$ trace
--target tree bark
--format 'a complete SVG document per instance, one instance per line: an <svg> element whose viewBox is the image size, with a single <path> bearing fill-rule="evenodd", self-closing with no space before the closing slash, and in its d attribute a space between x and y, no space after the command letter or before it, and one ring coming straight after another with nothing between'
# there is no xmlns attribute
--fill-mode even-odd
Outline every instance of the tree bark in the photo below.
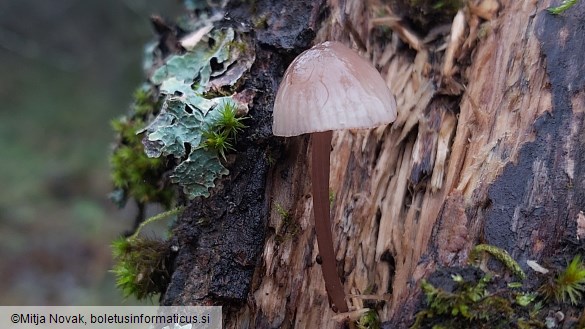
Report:
<svg viewBox="0 0 585 329"><path fill-rule="evenodd" d="M313 43L334 39L352 45L358 36L368 47L366 54L380 70L398 101L398 119L391 125L370 130L337 131L333 135L330 178L331 182L333 235L338 267L351 310L364 308L363 293L385 301L378 313L388 328L405 328L412 324L420 290L419 281L440 267L464 264L471 247L480 242L504 248L526 269L526 259L549 260L562 255L570 244L580 244L576 221L585 207L585 135L583 122L585 114L585 21L585 2L580 2L560 17L546 12L552 2L502 0L490 20L483 20L473 8L465 14L466 30L454 56L454 70L445 70L452 58L435 43L424 44L417 50L407 47L394 26L392 36L375 27L385 22L373 19L374 4L346 0L346 11L354 33L337 23L340 8L337 2L328 3L329 11L310 1L287 2L288 9L259 4L257 16L272 10L267 31L257 32L257 61L251 73L253 87L263 86L253 109L256 144L238 156L222 191L207 200L191 204L175 231L177 241L181 245L172 282L162 302L166 304L224 304L225 328L333 328L340 325L340 318L330 307L317 255L309 171L311 150L306 136L281 140L269 135L271 104L281 75L292 58ZM213 223L202 228L194 224L197 218L210 217ZM243 19L233 7L233 20ZM279 33L289 33L289 38L278 38ZM234 204L232 213L224 205Z"/></svg>

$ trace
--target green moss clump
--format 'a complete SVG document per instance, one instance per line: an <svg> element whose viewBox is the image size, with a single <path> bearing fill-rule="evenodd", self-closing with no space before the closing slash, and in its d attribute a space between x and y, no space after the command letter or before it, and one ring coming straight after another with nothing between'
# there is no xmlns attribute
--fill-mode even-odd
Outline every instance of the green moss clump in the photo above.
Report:
<svg viewBox="0 0 585 329"><path fill-rule="evenodd" d="M115 201L119 206L123 206L130 196L140 203L162 203L167 209L170 205L174 196L174 190L164 187L160 180L165 170L164 158L150 158L145 154L143 145L141 141L141 136L136 133L143 128L144 123L139 119L131 120L123 116L122 118L112 121L112 127L119 137L119 143L113 152L110 158L111 170L111 175L114 186L121 194Z"/></svg>
<svg viewBox="0 0 585 329"><path fill-rule="evenodd" d="M469 262L472 263L477 262L478 258L481 253L488 253L499 261L503 264L519 278L522 280L526 278L525 274L518 263L512 258L506 250L490 245L485 244L481 244L474 247L471 252L469 258Z"/></svg>
<svg viewBox="0 0 585 329"><path fill-rule="evenodd" d="M112 270L116 278L116 282L117 286L122 292L125 297L133 296L140 300L159 294L164 292L170 281L171 274L169 265L171 260L171 249L168 241L160 239L144 237L140 236L141 230L150 223L164 219L182 212L184 208L179 207L152 217L141 223L134 234L129 237L122 237L115 240L112 244L112 252L115 264Z"/></svg>
<svg viewBox="0 0 585 329"><path fill-rule="evenodd" d="M368 310L365 314L361 316L359 320L356 323L358 329L380 329L380 321L376 311L372 310Z"/></svg>
<svg viewBox="0 0 585 329"><path fill-rule="evenodd" d="M515 289L502 289L500 281L487 274L481 275L479 271L467 268L460 271L465 274L451 274L452 284L444 284L446 288L439 288L427 281L423 281L421 286L426 299L427 308L417 313L415 322L410 328L448 328L452 329L465 328L539 328L544 324L535 317L539 314L530 312L534 304L535 296Z"/></svg>
<svg viewBox="0 0 585 329"><path fill-rule="evenodd" d="M236 104L232 100L228 100L223 102L223 103L218 111L218 114L216 118L213 123L213 128L224 133L235 140L238 133L242 131L246 127L242 121L248 118L246 117L238 117Z"/></svg>
<svg viewBox="0 0 585 329"><path fill-rule="evenodd" d="M217 151L220 156L225 160L226 158L225 153L230 150L233 150L233 143L235 143L238 133L247 127L241 122L248 117L237 117L237 108L234 102L228 99L221 104L215 117L202 133L203 141L203 147L206 149L211 149Z"/></svg>
<svg viewBox="0 0 585 329"><path fill-rule="evenodd" d="M133 112L135 116L140 117L144 117L150 114L153 114L159 106L152 98L152 95L147 87L140 87L135 90L134 95Z"/></svg>
<svg viewBox="0 0 585 329"><path fill-rule="evenodd" d="M329 199L330 207L333 207L334 202L336 197L336 195L334 191L330 189L329 192Z"/></svg>
<svg viewBox="0 0 585 329"><path fill-rule="evenodd" d="M121 238L112 242L112 250L116 263L112 270L116 277L116 281L117 287L121 290L125 297L134 296L138 299L141 300L163 292L170 281L169 261L170 249L167 241L157 239L137 237L139 238Z"/></svg>
<svg viewBox="0 0 585 329"><path fill-rule="evenodd" d="M554 299L560 303L565 303L569 302L574 305L578 304L582 299L582 295L585 290L585 265L581 259L580 255L576 255L563 271L562 271L557 275L549 275L545 283L541 286L540 291L547 299Z"/></svg>
<svg viewBox="0 0 585 329"><path fill-rule="evenodd" d="M414 324L410 328L519 328L523 329L536 328L545 328L555 320L549 316L560 308L565 312L569 312L568 308L573 307L578 312L584 305L583 293L585 292L585 264L577 254L564 269L552 270L544 275L544 284L539 284L537 280L506 282L506 277L497 273L485 274L475 267L451 268L450 281L442 271L435 272L428 281L422 281L421 287L426 300L426 307L417 313ZM470 264L474 264L479 253L486 252L501 262L519 278L523 279L526 277L515 260L506 252L496 247L487 245L477 245L470 255ZM585 311L582 316L582 323L585 323Z"/></svg>
<svg viewBox="0 0 585 329"><path fill-rule="evenodd" d="M426 319L437 317L444 316L441 322L441 326L448 328L467 328L472 323L480 328L485 327L490 324L503 323L507 323L510 316L513 313L510 301L502 297L488 293L487 286L492 279L490 275L485 275L477 282L464 280L460 275L453 275L453 281L456 283L454 291L448 291L438 288L426 281L422 281L422 289L426 297L429 308L426 310L417 314L416 321L412 328L421 328Z"/></svg>
<svg viewBox="0 0 585 329"><path fill-rule="evenodd" d="M553 7L548 8L549 13L554 14L552 15L557 15L561 14L573 6L579 1L577 0L563 0L563 1L559 6Z"/></svg>
<svg viewBox="0 0 585 329"><path fill-rule="evenodd" d="M288 211L279 203L276 203L275 206L276 211L282 219L284 221L286 221L290 219L290 215Z"/></svg>
<svg viewBox="0 0 585 329"><path fill-rule="evenodd" d="M257 16L252 20L252 23L255 29L259 30L262 29L266 29L268 26L268 18L269 18L268 14L265 14Z"/></svg>
<svg viewBox="0 0 585 329"><path fill-rule="evenodd" d="M154 98L148 87L140 87L135 92L130 114L114 120L110 123L117 136L117 144L110 158L111 176L115 190L112 194L112 199L121 208L129 198L134 198L139 204L152 203L159 203L169 208L174 197L174 191L166 187L161 180L166 170L165 158L149 158L145 153L142 142L143 134L138 133L144 128L146 120L155 113L160 105Z"/></svg>

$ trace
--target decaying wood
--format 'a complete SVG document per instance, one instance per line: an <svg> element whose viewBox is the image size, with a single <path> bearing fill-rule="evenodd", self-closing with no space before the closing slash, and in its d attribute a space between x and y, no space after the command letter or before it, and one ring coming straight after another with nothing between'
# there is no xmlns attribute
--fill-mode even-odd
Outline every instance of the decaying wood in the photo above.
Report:
<svg viewBox="0 0 585 329"><path fill-rule="evenodd" d="M545 27L547 2L502 2L499 16L482 23L483 34L470 58L471 65L461 72L461 81L467 89L458 97L437 89L437 76L424 74L427 61L418 62L390 43L385 48L372 44L371 52L378 55L378 63L398 101L399 118L392 126L371 131L339 132L335 134L332 155L331 189L335 192L334 214L338 261L342 262L346 291L353 294L374 293L379 295L392 294L382 312L382 319L391 321L399 327L406 327L412 318L419 280L433 270L437 264L446 266L464 262L471 246L483 240L504 247L522 260L521 252L536 258L542 257L543 245L531 251L526 244L540 241L518 241L513 234L498 236L485 221L496 213L499 205L489 193L490 186L505 184L500 182L503 173L515 164L523 147L535 139L537 120L553 113L545 60L536 31ZM332 327L318 267L314 262L315 245L308 249L294 249L295 239L291 239L289 248L284 254L273 254L263 260L268 263L288 264L296 252L304 253L310 262L302 273L307 278L290 287L291 291L301 290L306 293L287 302L286 295L276 297L282 310L296 309L295 327ZM542 173L542 161L536 161L534 171L541 176L523 175L516 180L524 184L509 187L522 194L531 186L548 183L542 181L548 173ZM355 2L349 2L358 26L363 26L368 11ZM514 225L501 219L502 230L514 231ZM363 300L350 298L351 304L358 308L363 306ZM309 209L295 212L295 216L310 214ZM468 13L467 20L478 24L479 20ZM580 131L581 123L576 121L574 131ZM302 200L304 206L311 206L310 202ZM273 281L267 276L263 284ZM276 185L273 190L277 196L279 189ZM313 233L303 230L300 235ZM364 39L371 40L366 33Z"/></svg>
<svg viewBox="0 0 585 329"><path fill-rule="evenodd" d="M248 73L250 78L238 87L250 106L248 115L255 120L247 120L245 133L240 134L237 145L237 155L228 156L225 164L231 175L215 182L218 186L208 198L199 198L189 202L173 230L172 248L176 250L171 281L160 301L164 305L223 305L227 327L232 327L233 314L243 306L254 291L252 284L264 246L270 209L272 176L276 175L270 163L277 157L279 141L271 134L271 111L278 81L275 76L281 77L286 67L283 60L311 46L323 2L310 0L300 0L287 5L287 11L282 13L282 3L270 1L257 1L261 13L250 7L250 3L234 1L228 4L229 19L225 19L216 25L238 23L238 34L251 36L249 27L253 25L249 20L254 11L258 14L276 12L283 14L266 20L279 29L256 31L252 44L246 46L255 48L255 62ZM296 230L297 221L289 221L288 230ZM251 320L238 321L238 326L243 326Z"/></svg>
<svg viewBox="0 0 585 329"><path fill-rule="evenodd" d="M481 241L504 248L526 269L526 259L541 259L560 254L567 240L583 239L583 211L585 204L585 161L583 121L585 117L585 74L583 22L578 21L585 13L585 3L581 2L563 17L556 17L545 12L551 1L482 0L474 2L458 15L457 26L420 36L400 25L389 9L378 3L348 0L343 4L354 33L349 33L337 23L341 8L335 0L314 41L337 40L350 45L357 36L366 42L369 56L381 71L397 99L398 117L395 123L375 129L336 132L333 137L331 163L332 218L336 256L351 310L359 310L375 301L382 321L390 328L405 328L411 325L419 295L419 281L439 267L464 263L471 247ZM342 323L330 307L317 257L318 253L313 226L309 171L311 150L306 136L284 140L284 148L266 181L270 211L261 259L256 267L247 302L226 314L226 328L334 328ZM397 30L383 38L379 32L380 24ZM385 9L389 19L372 18ZM440 37L448 30L456 37Z"/></svg>

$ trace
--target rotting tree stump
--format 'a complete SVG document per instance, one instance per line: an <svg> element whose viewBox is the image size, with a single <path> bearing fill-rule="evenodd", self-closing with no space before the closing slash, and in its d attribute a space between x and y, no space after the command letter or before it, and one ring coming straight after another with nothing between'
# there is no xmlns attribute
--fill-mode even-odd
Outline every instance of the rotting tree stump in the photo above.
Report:
<svg viewBox="0 0 585 329"><path fill-rule="evenodd" d="M276 89L288 62L312 43L334 39L352 45L358 36L367 46L366 55L379 67L398 103L398 121L384 128L337 132L333 136L331 178L333 230L339 268L347 295L369 294L386 301L378 313L388 328L407 328L412 322L420 293L419 281L439 267L463 264L472 245L484 242L505 249L526 269L526 259L544 260L562 256L570 246L580 245L577 231L579 212L585 208L585 73L585 3L581 2L559 17L546 12L552 2L499 0L499 7L482 16L472 9L466 12L464 30L457 48L449 56L440 46L440 37L426 44L408 41L393 19L372 19L376 4L347 0L345 4L353 34L336 22L341 15L337 1L327 4L310 1L257 1L252 10L247 2L229 3L227 15L232 23L251 22L248 16L264 18L266 27L255 31L256 60L245 87L256 92L251 112L250 134L237 144L238 156L230 168L231 174L209 199L192 201L174 231L179 250L171 283L162 300L163 304L223 304L225 328L333 328L340 325L329 305L319 264L315 263L318 253L313 226L309 173L310 148L306 136L283 140L270 136L271 108ZM352 296L348 302L354 309L363 307L363 300ZM197 218L208 218L207 226L196 225Z"/></svg>

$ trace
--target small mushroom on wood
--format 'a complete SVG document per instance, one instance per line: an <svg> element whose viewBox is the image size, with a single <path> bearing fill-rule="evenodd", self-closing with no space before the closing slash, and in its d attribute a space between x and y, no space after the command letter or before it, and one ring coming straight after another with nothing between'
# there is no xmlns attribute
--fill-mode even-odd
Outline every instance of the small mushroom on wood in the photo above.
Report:
<svg viewBox="0 0 585 329"><path fill-rule="evenodd" d="M318 248L322 261L322 270L326 289L334 310L347 313L348 308L342 283L338 274L333 244L329 197L329 171L332 131L340 129L371 128L392 122L396 119L396 102L378 71L368 62L346 46L338 42L328 41L315 46L296 57L286 71L276 96L273 113L273 135L290 137L305 134L311 134L312 150L312 173L313 207Z"/></svg>

